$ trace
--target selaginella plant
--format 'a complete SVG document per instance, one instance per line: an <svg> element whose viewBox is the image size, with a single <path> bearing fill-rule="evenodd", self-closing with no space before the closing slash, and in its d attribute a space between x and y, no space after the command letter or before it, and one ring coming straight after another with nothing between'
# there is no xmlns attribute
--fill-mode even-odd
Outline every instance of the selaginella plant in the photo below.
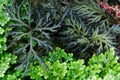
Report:
<svg viewBox="0 0 120 80"><path fill-rule="evenodd" d="M0 78L3 77L4 77L5 73L8 69L10 67L10 63L11 64L15 63L16 60L15 60L17 57L11 54L6 52L6 41L7 41L6 37L7 31L11 30L10 29L6 27L6 24L10 19L8 15L8 14L3 11L4 10L4 6L2 5L7 4L7 1L5 0L0 0Z"/></svg>
<svg viewBox="0 0 120 80"><path fill-rule="evenodd" d="M103 54L103 53L97 56L94 54L89 60L87 65L84 64L84 60L81 59L77 60L73 59L73 54L67 53L62 49L58 48L56 48L56 50L52 52L49 53L49 56L44 57L44 60L46 64L49 68L48 70L43 67L44 66L38 66L38 62L33 63L31 64L27 75L30 76L31 79L40 80L71 80L107 80L111 78L112 80L116 80L120 79L119 75L120 67L119 69L120 64L118 63L117 62L117 57L115 55L114 49L111 49ZM56 56L55 59L52 57L50 56ZM61 55L59 54L60 52L61 54ZM47 61L46 59L47 57Z"/></svg>
<svg viewBox="0 0 120 80"><path fill-rule="evenodd" d="M99 55L97 57L95 53L89 60L87 65L86 66L83 59L79 59L77 60L74 58L72 53L67 53L62 49L57 47L55 51L53 51L49 52L48 56L44 56L42 57L44 62L45 62L48 67L48 69L45 69L43 65L39 65L39 64L38 60L35 60L32 64L31 62L28 69L28 73L23 78L21 77L23 73L22 69L20 70L15 70L7 72L3 78L0 78L2 80L27 80L25 79L32 80L106 80L110 79L114 80L118 80L120 79L119 75L120 77L119 71L120 73L120 65L117 61L118 58L115 56L115 52L113 48L104 53L104 54L102 53Z"/></svg>

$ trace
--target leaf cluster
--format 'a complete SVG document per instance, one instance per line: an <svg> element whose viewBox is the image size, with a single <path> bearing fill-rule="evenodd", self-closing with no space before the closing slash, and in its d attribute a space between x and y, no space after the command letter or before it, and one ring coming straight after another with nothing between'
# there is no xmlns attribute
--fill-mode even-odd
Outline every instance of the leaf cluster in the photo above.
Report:
<svg viewBox="0 0 120 80"><path fill-rule="evenodd" d="M3 78L6 72L10 66L10 64L12 64L16 62L16 58L18 58L12 54L6 52L6 40L7 42L6 36L7 32L11 29L6 27L5 28L6 22L7 24L10 19L8 16L9 15L2 10L4 10L4 6L2 5L7 4L7 1L5 0L1 0L0 3L0 80L2 76Z"/></svg>
<svg viewBox="0 0 120 80"><path fill-rule="evenodd" d="M56 13L52 6L53 1L51 1L51 4L47 4L43 1L38 4L34 4L35 2L31 0L30 1L26 0L22 0L21 2L14 4L12 0L11 3L9 6L6 6L6 12L9 14L10 18L10 23L7 25L12 29L8 35L8 46L7 50L14 53L19 56L18 58L19 68L25 65L26 63L25 69L25 73L31 61L35 60L36 59L38 60L40 64L44 65L46 67L44 63L41 58L41 56L46 54L46 53L54 48L51 40L51 35L58 30L56 29L59 28L61 22L58 23L56 19L59 19L60 21L59 15L58 18L55 18L55 15L52 13ZM56 3L56 2L57 1L53 2ZM53 7L56 8L58 7Z"/></svg>
<svg viewBox="0 0 120 80"><path fill-rule="evenodd" d="M84 65L84 61L79 60L81 61L74 62L71 55L65 53L64 50L57 49L57 52L53 52L47 55L49 56L45 57L41 57L46 54L51 50L52 50L57 46L63 47L66 51L71 52L73 52L76 58L86 58L90 57L94 53L98 54L111 48L116 46L116 38L120 33L120 28L119 24L115 21L114 17L108 13L102 8L100 6L95 0L40 0L23 0L16 2L10 1L11 3L10 4L5 6L5 11L9 14L10 18L8 25L11 29L8 34L7 37L7 51L15 53L18 57L17 63L18 69L24 69L24 74L27 74L27 69L28 71L29 66L32 67L33 73L32 72L27 76L31 76L33 74L37 74L36 72L39 70L43 70L37 75L33 75L32 79L38 78L38 80L43 78L48 79L53 79L53 74L57 80L60 76L62 80L66 75L70 76L71 74L76 75L73 79L73 80L79 78L79 74L80 75L84 74L84 72L75 70L76 69L80 67L84 67L82 69L83 71L85 67ZM45 67L37 66L37 68L33 68L33 63L31 66L31 63L35 61L33 60L38 60L38 63L44 66ZM91 73L97 74L100 72L101 66L98 66L95 73ZM67 69L70 69L69 74L66 73ZM76 66L81 63L82 64L78 67ZM5 19L1 19L4 20L9 20L9 18ZM51 69L50 71L46 71L47 69ZM1 33L3 32L2 27L0 30L2 31ZM76 68L72 67L73 65L77 67ZM105 75L107 74L105 73L101 73ZM68 77L68 79L71 79L71 77ZM92 70L93 66L90 69ZM69 65L67 64L65 63L69 63ZM75 74L71 73L74 72ZM89 78L93 78L93 75L92 77ZM98 65L93 65L96 66ZM16 76L15 79L17 78Z"/></svg>
<svg viewBox="0 0 120 80"><path fill-rule="evenodd" d="M39 66L35 63L30 65L29 71L28 74L29 75L31 79L40 80L54 80L52 79L57 80L57 79L62 80L71 80L69 79L74 80L78 79L81 80L103 80L111 78L114 80L120 79L119 76L120 74L118 74L120 70L119 66L120 66L119 62L118 64L117 61L117 57L115 57L115 54L114 49L110 49L110 50L106 52L103 54L97 55L99 56L93 55L88 62L88 65L84 65L84 60L73 60L75 59L68 61L70 62L66 61L62 61L61 63L61 61L63 58L61 55L61 59L56 60L52 61L51 62L51 58L50 56L46 56L49 60L50 61L46 60L45 62L47 66L48 64L49 69L48 70L43 67L44 66ZM56 53L59 53L61 49L61 54L67 55L66 54L69 56L70 55L72 55L68 53L68 54L63 51L62 49L58 48L55 49L57 50L50 53L48 54L51 55L60 55ZM68 60L74 57L72 56L68 58ZM67 56L64 56L64 59L67 57ZM52 53L54 54L51 54ZM59 56L58 57L59 59Z"/></svg>
<svg viewBox="0 0 120 80"><path fill-rule="evenodd" d="M80 55L79 56L80 58L84 58L91 55L93 54L85 54L86 52L91 53L97 53L97 54L107 50L111 48L111 47L115 47L117 45L116 38L119 34L119 24L117 23L116 22L113 16L111 15L102 8L100 6L96 1L92 0L87 1L89 0L80 1L78 0L78 3L75 4L77 5L71 4L72 6L69 11L66 20L65 18L64 26L62 30L59 34L63 36L60 37L64 44L64 48L68 50L69 51L71 51L76 54L76 53ZM61 42L60 44L62 44ZM76 56L78 56L77 54ZM81 53L83 54L80 54Z"/></svg>

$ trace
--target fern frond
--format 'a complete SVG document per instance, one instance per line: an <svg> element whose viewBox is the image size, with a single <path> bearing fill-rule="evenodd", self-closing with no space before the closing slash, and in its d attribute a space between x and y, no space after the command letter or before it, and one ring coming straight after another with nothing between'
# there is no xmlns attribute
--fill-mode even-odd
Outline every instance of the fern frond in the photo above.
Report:
<svg viewBox="0 0 120 80"><path fill-rule="evenodd" d="M115 43L113 41L115 38L115 36L111 36L108 32L99 33L99 29L97 28L98 29L94 30L90 38L91 42L90 46L91 44L91 47L95 47L95 45L98 53L99 53L103 50L107 50L113 47L114 47Z"/></svg>
<svg viewBox="0 0 120 80"><path fill-rule="evenodd" d="M103 9L99 6L101 5L97 5L99 4L97 3L93 0L88 0L90 1L83 1L83 4L79 5L76 5L74 8L75 11L76 9L78 16L79 14L82 18L83 17L88 21L90 22L88 24L96 23L100 26L102 27L106 27L110 25L112 25L110 24L114 22L114 18L108 13Z"/></svg>
<svg viewBox="0 0 120 80"><path fill-rule="evenodd" d="M64 31L63 33L62 31L63 35L67 35L67 37L65 37L65 38L67 42L66 44L68 49L72 49L74 51L72 52L79 53L84 53L84 51L86 52L88 51L90 53L99 53L105 50L111 49L110 48L115 46L117 44L113 41L115 40L115 35L114 37L111 33L110 35L111 31L111 28L104 30L103 29L98 27L99 26L93 25L89 26L84 23L84 21L77 16L74 15L76 14L70 14L69 17L71 18L66 19L66 23L65 21L67 27Z"/></svg>

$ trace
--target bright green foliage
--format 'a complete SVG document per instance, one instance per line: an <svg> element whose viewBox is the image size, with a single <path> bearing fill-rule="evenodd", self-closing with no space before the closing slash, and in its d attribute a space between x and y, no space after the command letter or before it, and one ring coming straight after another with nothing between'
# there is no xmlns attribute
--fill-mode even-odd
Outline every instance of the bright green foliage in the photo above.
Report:
<svg viewBox="0 0 120 80"><path fill-rule="evenodd" d="M38 66L35 62L35 64L31 64L28 72L28 76L32 77L31 78L31 79L40 80L109 80L107 79L114 80L119 80L120 78L119 76L120 74L118 74L120 70L120 64L118 63L117 62L117 57L115 57L114 53L114 49L112 49L108 51L103 54L97 55L99 56L93 55L88 62L88 65L84 65L84 60L70 60L70 62L68 62L66 61L61 63L61 59L62 59L63 56L62 55L60 60L60 57L57 58L59 58L58 60L54 60L54 62L50 59L48 58L51 58L52 57L48 57L47 56L48 60L46 61L45 62L48 67L48 69L46 69L42 66ZM49 56L52 55L58 55L55 53L60 53L64 55L64 54L69 55L71 54L67 54L64 52L65 51L59 48L56 48L56 51L50 53ZM67 60L71 59L72 55L69 59ZM66 58L66 56L63 57Z"/></svg>
<svg viewBox="0 0 120 80"><path fill-rule="evenodd" d="M66 54L64 50L59 48L56 48L56 51L50 52L48 56L44 57L43 58L45 62L46 66L47 64L48 69L46 69L42 66L38 66L31 64L31 66L30 66L28 74L31 78L31 79L35 79L38 80L42 79L42 76L44 76L44 79L51 80L55 79L53 80L59 80L60 78L60 80L64 79L65 76L67 72L67 63L71 62L73 59L72 57L74 56L71 54ZM36 71L37 73L39 75L36 75ZM36 67L33 67L34 66Z"/></svg>
<svg viewBox="0 0 120 80"><path fill-rule="evenodd" d="M116 76L116 74L117 76L120 70L120 66L119 68L120 64L118 63L117 62L117 57L115 57L115 55L113 54L115 54L113 49L112 49L109 51L105 52L105 54L101 54L97 56L96 55L92 55L94 56L89 60L87 70L86 68L87 71L85 72L89 72L88 76L92 77L93 76L103 77L107 74Z"/></svg>
<svg viewBox="0 0 120 80"><path fill-rule="evenodd" d="M16 56L14 56L10 54L4 52L3 54L0 54L0 77L2 77L6 74L5 73L10 66L10 63L14 64L15 62L16 64Z"/></svg>
<svg viewBox="0 0 120 80"><path fill-rule="evenodd" d="M66 54L64 50L62 49L61 51L61 49L57 47L55 51L49 52L48 56L43 57L44 60L45 58L45 61L56 62L58 60L61 62L68 62L73 60L73 54Z"/></svg>
<svg viewBox="0 0 120 80"><path fill-rule="evenodd" d="M21 77L21 70L17 71L16 71L13 73L6 75L4 79L9 80L21 80L20 75Z"/></svg>
<svg viewBox="0 0 120 80"><path fill-rule="evenodd" d="M43 66L38 64L38 61L35 62L30 64L30 66L28 70L28 72L26 76L29 76L30 78L30 80L119 80L120 78L120 73L119 75L120 69L120 64L118 63L117 62L117 58L114 54L114 49L112 49L108 51L103 54L97 55L99 56L93 55L88 62L88 65L86 65L84 64L84 60L74 60L72 54L66 53L63 49L57 48L56 47L56 51L51 52L50 51L49 56L43 57L46 64L48 68L47 69ZM6 76L0 79L3 80L25 80L27 79L21 78L22 72L21 70L17 71L16 69L12 71L14 72L9 72L5 75ZM52 60L51 55L58 57L60 59L54 60ZM63 56L59 57L57 55L61 54L60 53L60 51ZM71 55L68 59L66 55ZM66 58L70 61L65 60ZM64 59L64 61L61 60Z"/></svg>
<svg viewBox="0 0 120 80"><path fill-rule="evenodd" d="M5 74L5 73L10 66L10 64L13 64L17 61L15 60L17 57L11 54L5 52L6 48L6 37L5 37L8 30L11 30L8 28L6 28L5 24L10 20L7 13L6 13L2 10L4 9L3 4L7 4L7 1L5 0L0 0L0 27L1 25L0 30L0 78L4 76Z"/></svg>
<svg viewBox="0 0 120 80"><path fill-rule="evenodd" d="M55 63L51 63L48 61L47 60L46 65L47 65L49 69L45 69L42 65L41 67L39 66L32 67L34 66L32 65L31 64L28 74L29 77L30 75L31 79L41 80L42 78L43 80L42 76L43 77L45 78L43 79L51 80L56 80L60 79L60 80L64 79L65 75L67 72L67 66L65 65L68 65L64 62L65 63L60 63L59 61L53 62Z"/></svg>
<svg viewBox="0 0 120 80"><path fill-rule="evenodd" d="M17 69L15 69L13 71L11 70L10 71L7 71L7 73L5 74L5 76L1 78L0 78L0 80L22 80L21 75L22 75L22 70L17 70ZM13 68L12 68L13 69Z"/></svg>
<svg viewBox="0 0 120 80"><path fill-rule="evenodd" d="M6 31L4 30L7 28L3 27L1 26L3 26L9 21L9 17L7 16L6 15L3 10L3 4L6 4L6 0L1 0L0 3L0 55L4 49L5 51L6 49L6 44L5 46L6 40L5 35ZM7 19L6 20L6 18L7 18Z"/></svg>
<svg viewBox="0 0 120 80"><path fill-rule="evenodd" d="M0 28L0 55L4 49L5 51L6 49L6 44L5 46L6 40L4 33L5 31L1 26Z"/></svg>
<svg viewBox="0 0 120 80"><path fill-rule="evenodd" d="M67 65L68 69L67 73L66 74L65 80L76 80L85 79L85 74L84 70L85 70L84 60L76 60L78 61L74 61Z"/></svg>
<svg viewBox="0 0 120 80"><path fill-rule="evenodd" d="M7 4L7 0L0 0L0 25L3 26L11 19L7 16L9 15L3 11L4 7L3 8L3 4Z"/></svg>

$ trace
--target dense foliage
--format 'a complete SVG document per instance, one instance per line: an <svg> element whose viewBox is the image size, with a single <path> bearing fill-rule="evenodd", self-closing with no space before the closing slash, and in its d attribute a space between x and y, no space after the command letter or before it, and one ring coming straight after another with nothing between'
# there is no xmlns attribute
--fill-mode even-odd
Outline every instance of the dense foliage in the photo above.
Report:
<svg viewBox="0 0 120 80"><path fill-rule="evenodd" d="M56 51L51 52L47 57L48 60L45 60L45 63L48 65L49 69L47 70L42 66L38 66L35 64L31 64L30 67L30 71L29 69L28 75L31 76L31 79L40 80L45 80L43 79L50 80L64 80L62 79L67 80L104 80L108 79L107 80L111 78L114 80L120 79L119 75L120 67L119 69L120 64L116 62L117 58L114 55L114 50L112 49L106 52L105 52L104 56L103 54L98 55L100 56L93 55L88 62L88 65L84 65L84 60L75 60L73 59L73 55L71 54L67 54L64 52L65 51L59 48L56 48ZM54 57L52 56L56 56L56 60ZM58 56L58 60L57 58ZM34 65L34 67L32 66Z"/></svg>
<svg viewBox="0 0 120 80"><path fill-rule="evenodd" d="M26 0L22 0L24 1L13 3L12 1L11 4L8 6L6 6L6 10L9 14L11 21L11 23L9 25L12 29L8 35L8 51L10 51L18 55L19 55L19 66L24 66L22 65L26 64L26 68L25 71L27 69L30 62L36 59L38 60L40 64L44 64L45 68L46 67L44 63L41 58L41 56L46 54L46 53L54 48L53 43L51 39L51 35L55 32L56 32L56 29L60 27L60 23L62 22L57 22L58 18L60 20L59 15L57 19L56 17L53 17L57 15L58 14L54 15L52 14L57 12L50 12L53 11L50 6L45 3L41 2L37 3L39 4L34 4L37 2L30 0L31 1ZM14 50L12 49L10 48L14 48ZM53 2L52 0L51 3ZM22 12L24 13L21 13Z"/></svg>
<svg viewBox="0 0 120 80"><path fill-rule="evenodd" d="M88 58L91 54L96 53L99 53L109 49L116 46L116 37L119 35L120 31L119 22L114 16L114 14L111 14L107 11L101 6L99 1L89 0L83 0L85 1L78 0L70 1L66 2L57 0L42 1L36 0L35 1L29 0L24 0L22 1L16 2L12 2L12 0L10 6L6 6L6 10L9 14L10 15L11 23L8 25L12 27L12 31L9 33L8 37L8 41L9 47L8 45L9 50L17 54L22 57L21 62L26 63L28 63L31 55L34 55L34 58L36 58L42 63L40 56L44 55L49 51L53 49L57 46L65 48L69 53L70 51L79 55L79 58ZM14 48L14 51L11 50L11 48ZM88 53L92 53L90 54L86 54Z"/></svg>
<svg viewBox="0 0 120 80"><path fill-rule="evenodd" d="M45 62L48 67L48 69L45 69L43 65L39 66L39 62L37 60L33 63L31 63L27 73L26 78L21 78L22 72L21 70L18 71L14 70L14 72L8 74L1 79L5 80L27 80L25 79L34 80L109 80L107 79L114 80L118 80L120 79L119 75L120 76L119 72L120 70L120 64L118 63L117 62L117 58L114 53L115 53L113 48L103 54L97 55L99 56L93 55L89 60L87 65L84 64L84 60L83 59L75 60L72 53L66 53L63 49L57 48L55 49L57 50L50 52L48 56L43 56L43 58Z"/></svg>
<svg viewBox="0 0 120 80"><path fill-rule="evenodd" d="M114 47L115 47L116 43L116 37L119 35L120 31L119 23L115 23L117 22L112 15L108 13L105 9L100 6L99 3L93 0L83 0L85 1L80 1L71 8L71 12L69 13L68 17L65 21L66 28L63 28L63 32L60 33L63 35L67 35L63 38L60 39L62 39L66 38L63 41L69 52L71 49L73 53L74 52L81 55L78 56L80 56L86 57L92 54L88 54L84 55L83 53L87 53L85 52L92 53L99 53L109 49L109 48Z"/></svg>
<svg viewBox="0 0 120 80"><path fill-rule="evenodd" d="M120 44L120 8L119 6L120 2L117 0L111 1L113 0L1 0L0 3L0 80L40 80L98 80L104 80L108 79L119 80L119 75L120 67L119 69L120 64L117 63L117 57L113 54L117 53L117 48ZM57 48L55 47L60 47L64 49ZM51 50L55 50L51 52Z"/></svg>
<svg viewBox="0 0 120 80"><path fill-rule="evenodd" d="M5 26L5 24L11 19L7 16L9 15L2 10L4 9L3 5L8 3L4 0L1 0L0 3L0 78L4 76L5 73L10 66L11 62L12 64L15 63L16 56L15 56L12 54L6 52L6 37L5 37L7 33L7 31L10 29Z"/></svg>

